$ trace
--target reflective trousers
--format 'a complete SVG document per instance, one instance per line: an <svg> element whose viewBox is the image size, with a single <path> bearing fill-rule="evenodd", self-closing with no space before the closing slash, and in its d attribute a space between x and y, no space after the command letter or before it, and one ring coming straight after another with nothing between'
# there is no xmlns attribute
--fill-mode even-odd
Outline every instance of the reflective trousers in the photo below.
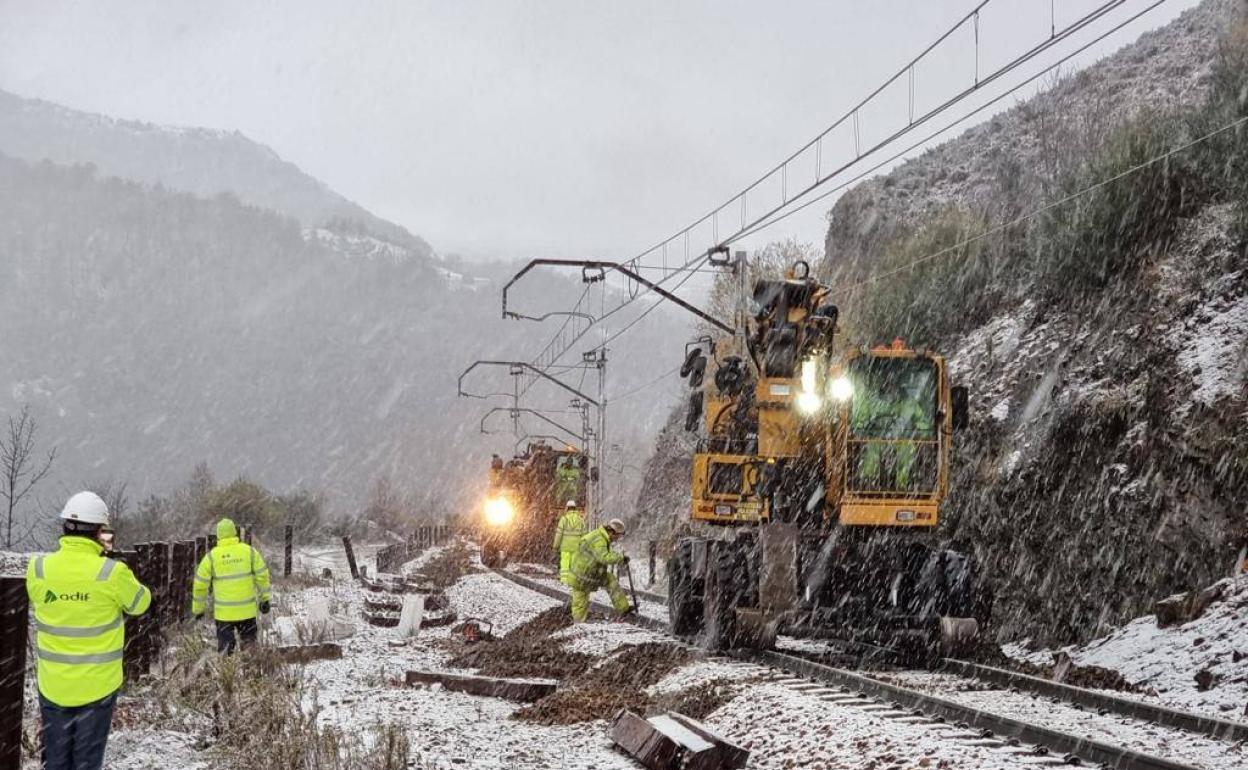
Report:
<svg viewBox="0 0 1248 770"><path fill-rule="evenodd" d="M573 551L560 551L560 582L571 587L573 582L571 570L571 565L575 552Z"/></svg>
<svg viewBox="0 0 1248 770"><path fill-rule="evenodd" d="M244 648L254 645L258 636L258 625L256 617L239 621L216 621L216 628L218 644L218 652L222 654L232 654L236 648Z"/></svg>
<svg viewBox="0 0 1248 770"><path fill-rule="evenodd" d="M85 705L73 707L61 707L40 696L42 717L43 755L43 770L101 770L117 696L116 692L105 698Z"/></svg>
<svg viewBox="0 0 1248 770"><path fill-rule="evenodd" d="M895 478L897 491L905 491L909 490L911 479L911 474L916 455L916 449L915 444L908 442L900 442L893 445ZM880 474L885 446L879 443L872 443L867 445L863 451L860 468L861 475L872 482L876 482L877 478Z"/></svg>
<svg viewBox="0 0 1248 770"><path fill-rule="evenodd" d="M588 585L577 581L572 585L571 602L571 613L574 624L583 622L587 619L590 607L590 595L599 588L605 588L610 598L613 607L616 612L622 614L628 611L630 607L628 596L620 586L617 577L612 573L608 572L605 581L605 585Z"/></svg>

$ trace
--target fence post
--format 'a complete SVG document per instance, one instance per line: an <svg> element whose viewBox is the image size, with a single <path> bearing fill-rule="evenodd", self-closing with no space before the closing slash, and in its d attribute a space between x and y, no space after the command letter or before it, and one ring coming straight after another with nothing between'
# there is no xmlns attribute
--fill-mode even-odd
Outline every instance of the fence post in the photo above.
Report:
<svg viewBox="0 0 1248 770"><path fill-rule="evenodd" d="M656 568L657 542L651 539L648 543L648 560L649 572L648 587L653 587L656 580Z"/></svg>
<svg viewBox="0 0 1248 770"><path fill-rule="evenodd" d="M0 767L16 768L21 766L23 701L28 629L28 599L25 587L25 579L21 577L0 577Z"/></svg>
<svg viewBox="0 0 1248 770"><path fill-rule="evenodd" d="M182 622L190 617L191 583L198 563L194 557L196 543L192 540L185 540L174 545L174 568L172 577L175 582L175 592L176 600L173 616L176 622Z"/></svg>
<svg viewBox="0 0 1248 770"><path fill-rule="evenodd" d="M359 579L359 573L350 538L349 536L343 536L342 540L347 558L350 571L353 579Z"/></svg>
<svg viewBox="0 0 1248 770"><path fill-rule="evenodd" d="M287 524L284 529L284 560L283 571L284 577L290 577L292 573L293 559L293 525Z"/></svg>
<svg viewBox="0 0 1248 770"><path fill-rule="evenodd" d="M153 623L149 635L149 666L157 662L162 648L163 638L160 630L170 622L171 591L170 570L170 544L166 542L152 543L154 580L156 587L153 592L153 604L152 609Z"/></svg>
<svg viewBox="0 0 1248 770"><path fill-rule="evenodd" d="M134 546L132 560L129 565L140 583L146 587L151 595L151 604L147 612L140 616L127 619L127 639L124 660L126 678L135 680L148 673L150 658L148 650L150 630L153 624L153 614L156 608L156 587L153 582L152 557L152 547L150 543L139 543Z"/></svg>
<svg viewBox="0 0 1248 770"><path fill-rule="evenodd" d="M124 674L127 680L137 679L141 672L140 662L141 650L142 617L127 616L125 618L125 643L123 657ZM140 582L142 573L139 562L139 555L137 550L115 551L113 556L130 568Z"/></svg>

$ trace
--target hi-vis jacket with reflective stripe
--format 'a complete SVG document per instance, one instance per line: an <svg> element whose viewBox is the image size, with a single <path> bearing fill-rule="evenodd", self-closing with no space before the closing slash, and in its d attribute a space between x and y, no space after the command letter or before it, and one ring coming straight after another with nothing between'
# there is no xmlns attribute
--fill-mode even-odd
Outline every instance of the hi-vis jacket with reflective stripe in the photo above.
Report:
<svg viewBox="0 0 1248 770"><path fill-rule="evenodd" d="M151 601L150 591L140 584L126 565L102 556L103 547L93 539L77 536L60 537L60 549L53 553L34 557L28 564L26 584L36 623L37 676L39 691L47 700L64 707L79 706L105 698L120 688L123 681L124 614L138 615L147 611Z"/></svg>
<svg viewBox="0 0 1248 770"><path fill-rule="evenodd" d="M582 590L592 591L605 584L609 583L607 571L608 566L623 562L624 555L610 549L610 537L605 526L593 530L580 539L578 549L572 560L571 571L573 578Z"/></svg>
<svg viewBox="0 0 1248 770"><path fill-rule="evenodd" d="M195 615L204 612L209 591L213 594L214 619L220 621L239 621L257 617L258 602L270 600L270 578L269 569L260 553L250 545L240 542L236 536L219 539L217 545L199 563L194 580L192 610Z"/></svg>
<svg viewBox="0 0 1248 770"><path fill-rule="evenodd" d="M554 549L563 553L574 554L578 548L580 540L585 534L585 521L581 511L574 509L568 509L566 513L559 519L554 536Z"/></svg>

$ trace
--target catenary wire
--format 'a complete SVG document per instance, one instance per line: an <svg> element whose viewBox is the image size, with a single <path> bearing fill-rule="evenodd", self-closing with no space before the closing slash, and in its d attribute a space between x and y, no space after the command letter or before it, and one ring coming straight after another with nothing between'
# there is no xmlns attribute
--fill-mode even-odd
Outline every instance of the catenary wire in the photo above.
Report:
<svg viewBox="0 0 1248 770"><path fill-rule="evenodd" d="M1243 116L1221 127L1166 152L1135 165L1119 173L1035 209L960 242L919 258L893 269L869 277L843 289L833 290L837 294L847 293L889 277L910 270L919 265L931 261L1040 215L1165 160L1214 137L1248 122L1248 116Z"/></svg>
<svg viewBox="0 0 1248 770"><path fill-rule="evenodd" d="M1150 5L1040 71L970 112L950 122L916 142L817 196L786 212L779 214L772 219L758 224L728 239L723 245L729 245L755 234L808 208L843 190L941 135L958 126L1049 73L1163 4L1167 0L1157 0Z"/></svg>
<svg viewBox="0 0 1248 770"><path fill-rule="evenodd" d="M750 222L743 230L757 225L829 181L834 177L905 135L990 83L1014 70L1124 4L1128 0L1109 0L1049 38L983 78L977 78L973 86L957 94L919 118L911 120L907 125L866 151L858 154L854 160L820 179L776 208ZM964 17L865 99L835 122L827 129L750 185L711 212L675 234L627 261L632 264L705 221L793 160L854 114L951 34L979 13L991 0L985 0ZM603 321L652 291L647 288L638 292L598 318L595 323ZM571 349L589 331L589 327L577 334L549 362L556 362ZM670 268L673 272L655 283L660 285L693 266L692 260L674 268ZM539 361L549 352L558 339L557 334L534 360ZM739 231L728 236L731 241L721 242L721 246L742 237Z"/></svg>

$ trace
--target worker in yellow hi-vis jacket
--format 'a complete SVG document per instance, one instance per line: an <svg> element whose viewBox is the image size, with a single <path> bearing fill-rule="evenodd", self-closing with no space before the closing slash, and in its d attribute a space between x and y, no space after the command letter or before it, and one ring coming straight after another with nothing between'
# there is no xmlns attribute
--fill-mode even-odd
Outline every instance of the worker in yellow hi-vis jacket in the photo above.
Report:
<svg viewBox="0 0 1248 770"><path fill-rule="evenodd" d="M619 519L612 519L605 525L593 530L580 539L578 550L571 563L571 614L574 623L581 623L587 619L590 607L590 595L600 588L605 588L617 613L623 615L632 610L627 596L620 586L617 578L607 567L629 562L629 556L611 549L611 543L625 535L625 524Z"/></svg>
<svg viewBox="0 0 1248 770"><path fill-rule="evenodd" d="M192 611L198 620L205 614L208 593L212 593L214 619L216 623L219 653L230 654L238 647L253 644L258 636L257 612L267 614L270 609L270 578L269 569L261 554L249 544L240 542L236 525L230 518L223 518L217 525L217 545L201 560L194 577Z"/></svg>
<svg viewBox="0 0 1248 770"><path fill-rule="evenodd" d="M570 586L572 582L571 564L579 547L580 540L585 535L586 527L584 516L574 500L568 500L566 506L565 513L558 521L554 537L554 548L558 555L560 572L560 582Z"/></svg>
<svg viewBox="0 0 1248 770"><path fill-rule="evenodd" d="M28 564L26 586L36 625L37 680L42 716L45 770L99 770L102 766L117 694L123 682L124 615L139 615L147 611L151 601L150 591L139 583L127 565L103 556L102 535L109 525L109 513L106 503L92 492L80 492L70 498L61 512L63 534L58 551L33 557Z"/></svg>

